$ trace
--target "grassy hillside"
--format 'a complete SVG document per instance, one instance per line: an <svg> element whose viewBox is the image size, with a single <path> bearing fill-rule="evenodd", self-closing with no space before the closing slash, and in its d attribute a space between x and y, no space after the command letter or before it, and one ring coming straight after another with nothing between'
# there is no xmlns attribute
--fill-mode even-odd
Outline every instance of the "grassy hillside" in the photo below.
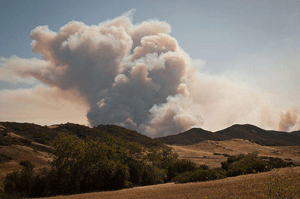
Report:
<svg viewBox="0 0 300 199"><path fill-rule="evenodd" d="M0 139L5 139L3 136L11 132L17 135L19 135L30 141L34 141L42 144L49 145L53 142L56 136L61 132L68 132L72 134L76 135L81 138L89 137L96 140L103 140L111 136L120 138L127 141L136 142L148 148L158 146L162 146L159 141L154 140L151 138L141 134L136 131L127 129L119 126L113 125L99 125L92 128L82 125L70 123L55 125L49 127L35 124L27 123L5 122L0 122L0 125L3 127L1 132Z"/></svg>
<svg viewBox="0 0 300 199"><path fill-rule="evenodd" d="M136 142L147 148L156 147L161 147L160 142L154 140L135 131L126 129L115 125L100 125L92 128L82 125L69 123L50 126L44 126L28 123L6 122L0 122L0 187L6 175L7 174L14 171L19 171L23 169L19 162L28 160L35 165L35 171L41 168L50 167L49 163L52 159L51 154L52 150L50 146L53 142L60 132L67 132L83 139L88 137L96 140L103 141L111 136L112 136L118 139L132 142Z"/></svg>
<svg viewBox="0 0 300 199"><path fill-rule="evenodd" d="M255 198L268 198L272 199L279 198L293 198L295 199L300 198L300 167L295 167L293 168L288 168L278 169L263 173L244 175L222 179L220 180L181 184L177 184L171 183L125 189L116 191L98 192L66 196L50 197L53 199L69 199L73 198L82 199L91 199L102 198L111 199L115 198L122 199L133 199L137 198L144 199L153 199L180 198L194 199L209 198L247 198L251 199Z"/></svg>
<svg viewBox="0 0 300 199"><path fill-rule="evenodd" d="M203 141L208 140L219 141L224 140L228 140L236 138L247 140L263 145L270 146L300 146L300 131L291 132L291 133L286 132L272 131L265 130L252 125L247 124L245 125L234 125L230 127L220 131L214 132L206 131L200 128L194 128L182 133L176 135L166 136L168 137L155 138L155 139L167 144L174 145L188 145L197 143Z"/></svg>
<svg viewBox="0 0 300 199"><path fill-rule="evenodd" d="M56 167L59 176L54 171L30 178L35 186L41 184L39 180L48 178L43 184L53 186L52 179L62 183L61 178L71 180L63 183L70 186L58 186L62 187L72 187L77 180L79 173L85 172L81 181L80 188L90 187L84 183L90 183L91 176L86 178L96 169L100 168L99 172L108 173L105 169L111 171L112 178L110 182L116 182L116 176L124 176L124 186L155 184L169 181L175 176L183 172L182 167L188 171L201 170L204 163L212 168L220 167L220 163L230 156L242 153L246 154L255 152L260 156L268 156L279 157L288 162L300 162L299 154L300 150L298 146L290 147L276 146L278 147L261 146L251 139L255 134L257 139L263 140L273 136L275 140L280 139L275 136L288 134L283 132L266 131L250 125L235 125L222 131L214 133L200 129L192 129L176 136L167 136L176 144L177 139L181 139L181 144L194 142L198 144L182 146L175 145L171 146L179 155L180 159L188 159L199 164L177 160L177 155L167 148L163 147L163 151L149 150L145 153L132 142L137 142L147 148L164 146L158 140L154 140L137 132L113 125L100 125L92 128L85 126L71 123L56 125L50 127L24 123L2 122L0 126L0 170L2 179L8 172L24 169L19 163L27 159L34 164L36 169L50 166L49 162L56 159L56 163L65 163L65 165ZM150 189L158 187L164 188L155 190L153 194L143 195L149 188L145 188L141 193L136 192L136 188L132 189L133 193L139 194L139 198L149 198L150 195L156 198L168 198L175 192L183 198L198 198L202 192L196 191L196 187L190 187L191 193L174 191L181 188L187 191L188 186L167 183L169 184L163 185L150 186ZM244 196L239 194L242 184L235 185L226 171L218 169L205 172L218 171L230 178L207 183L215 186L218 191L209 196L210 189L204 189L209 184L203 184L198 189L206 190L205 195L210 198L224 198L233 185L231 192L239 197ZM136 198L136 195L128 195L125 189L118 192L101 192L95 197L131 198ZM62 137L60 141L56 140L52 150L50 146L61 131L70 133ZM299 182L299 173L292 173L289 181L294 180ZM105 149L107 153L107 157L110 161L109 165L105 167L107 163L103 157ZM262 194L271 193L264 190L257 190L258 186L253 192ZM139 169L142 181L138 179L134 181L134 177ZM251 141L233 138L242 134ZM243 181L244 187L246 182L251 183L246 186L254 186L253 180ZM226 188L220 189L219 181L224 184L229 183ZM259 178L260 182L267 182L268 177ZM78 188L78 191L65 193L78 193L85 191ZM103 167L93 166L98 157L98 164ZM81 195L85 198L94 197L90 195ZM69 159L70 149L74 157ZM293 136L297 137L300 133L296 132ZM53 157L47 151L53 151ZM193 166L194 170L189 168L184 166ZM115 141L108 139L111 135ZM288 139L284 139L285 143L289 143ZM287 186L287 191L293 188ZM248 198L255 196L251 193ZM95 180L100 178L96 175ZM88 162L92 161L89 167ZM90 185L97 185L96 182ZM198 174L202 172L194 171ZM157 180L157 176L162 177ZM164 189L169 191L164 193ZM98 191L103 189L94 189ZM68 176L71 171L72 175ZM236 185L239 189L235 189Z"/></svg>
<svg viewBox="0 0 300 199"><path fill-rule="evenodd" d="M216 141L211 141L211 140L199 142L199 143L191 145L184 145L180 146L172 145L171 146L175 152L179 154L179 158L183 159L187 159L192 161L199 165L203 164L207 165L211 168L216 168L221 166L221 162L226 160L228 155L236 155L241 154L256 153L260 156L277 157L287 161L292 161L300 166L300 146L263 146L246 140L238 139L230 139L232 140Z"/></svg>

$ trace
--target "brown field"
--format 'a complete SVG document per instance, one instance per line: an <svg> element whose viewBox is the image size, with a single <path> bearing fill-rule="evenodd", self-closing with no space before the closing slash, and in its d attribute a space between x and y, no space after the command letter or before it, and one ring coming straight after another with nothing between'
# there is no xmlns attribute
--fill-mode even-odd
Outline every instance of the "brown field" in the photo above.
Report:
<svg viewBox="0 0 300 199"><path fill-rule="evenodd" d="M214 155L214 153L227 154L231 155L246 154L250 153L257 152L259 156L278 157L284 160L292 160L295 164L300 164L300 146L262 146L258 144L245 140L239 139L231 139L233 140L219 141L205 141L192 145L183 146L179 146L171 145L175 152L179 153L179 158L189 159L199 165L203 164L207 165L211 168L221 167L220 163L228 159L222 155Z"/></svg>
<svg viewBox="0 0 300 199"><path fill-rule="evenodd" d="M169 198L176 199L188 199L211 198L219 199L220 198L293 198L295 199L300 198L300 166L291 168L275 169L269 172L264 173L244 175L235 177L226 178L226 179L204 182L177 184L171 183L126 189L115 191L98 192L92 193L53 197L47 198L58 199L115 199L153 199Z"/></svg>

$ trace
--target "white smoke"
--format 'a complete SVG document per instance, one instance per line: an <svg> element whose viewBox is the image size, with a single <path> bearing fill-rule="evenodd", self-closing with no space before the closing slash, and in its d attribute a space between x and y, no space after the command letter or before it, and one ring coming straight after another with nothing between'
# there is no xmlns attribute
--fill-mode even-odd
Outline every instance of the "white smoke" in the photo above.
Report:
<svg viewBox="0 0 300 199"><path fill-rule="evenodd" d="M2 81L27 81L37 80L46 85L63 91L79 93L80 97L84 98L89 108L87 115L89 122L92 126L100 124L115 124L140 131L149 136L154 137L180 133L192 127L205 127L214 130L238 122L245 122L252 123L262 126L272 126L280 120L275 117L273 121L264 119L264 110L269 110L273 113L279 115L271 104L267 105L269 98L265 96L254 88L230 80L224 77L216 77L199 73L199 67L196 61L192 60L179 46L175 38L169 35L171 28L167 23L153 20L136 25L132 24L132 11L117 18L101 23L97 26L88 26L80 22L73 21L62 27L58 33L52 31L46 26L40 26L31 31L32 51L42 56L43 60L33 59L22 59L15 56L1 61L0 77Z"/></svg>

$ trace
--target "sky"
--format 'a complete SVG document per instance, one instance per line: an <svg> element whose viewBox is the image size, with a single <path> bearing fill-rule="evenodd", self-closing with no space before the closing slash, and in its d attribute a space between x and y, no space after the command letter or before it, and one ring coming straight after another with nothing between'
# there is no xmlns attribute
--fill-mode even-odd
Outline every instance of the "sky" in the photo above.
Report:
<svg viewBox="0 0 300 199"><path fill-rule="evenodd" d="M0 121L28 122L46 125L70 122L93 126L100 124L115 124L130 128L152 137L156 137L179 133L193 127L199 127L209 130L216 131L237 123L250 123L266 129L292 131L300 129L299 105L300 67L300 2L296 0L268 0L252 1L234 0L230 1L212 0L135 1L131 0L126 1L32 0L22 0L16 1L2 0L0 8L0 25L2 29L0 36Z"/></svg>

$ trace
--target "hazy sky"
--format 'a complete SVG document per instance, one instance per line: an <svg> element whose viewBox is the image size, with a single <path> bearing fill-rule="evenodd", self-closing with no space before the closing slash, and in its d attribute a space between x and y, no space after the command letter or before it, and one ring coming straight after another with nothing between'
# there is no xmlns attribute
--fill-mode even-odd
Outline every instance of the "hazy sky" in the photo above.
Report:
<svg viewBox="0 0 300 199"><path fill-rule="evenodd" d="M16 1L2 0L0 8L0 25L1 29L0 40L0 60L0 120L7 121L32 122L42 124L50 124L68 122L87 124L101 123L101 119L92 119L94 113L91 107L98 105L101 99L90 100L79 90L77 94L59 85L53 84L35 77L29 78L25 75L6 73L14 67L23 70L20 63L30 62L25 67L30 68L32 63L41 60L48 61L39 54L43 50L36 50L37 54L32 52L30 35L33 30L39 26L47 25L50 30L59 34L62 27L72 21L82 22L89 27L121 16L131 10L132 24L136 26L146 21L153 20L165 22L170 26L171 32L162 31L177 41L179 48L173 51L182 51L189 55L192 65L197 65L197 77L188 76L193 83L181 82L177 83L187 85L193 105L181 106L180 118L189 115L198 121L182 125L182 130L195 126L201 127L211 130L217 130L235 123L251 123L266 128L286 130L297 130L299 126L298 110L300 97L300 11L300 1L296 0L244 0L225 1L221 0L201 0L197 1L187 0L116 1L48 0L20 0ZM134 121L135 127L129 126L119 120L108 120L104 122L122 124L126 127L135 128L153 137L168 134L172 132L162 133L157 130L145 130L144 126L154 129L163 128L153 121L157 114L171 104L172 99L165 97L175 97L181 93L172 92L146 105L145 112L148 119L136 123L133 115L127 118ZM200 116L189 112L195 107L199 108ZM242 104L248 108L240 112ZM178 122L186 121L190 116ZM15 65L8 64L13 60ZM125 56L131 55L129 50ZM89 120L86 116L89 111ZM179 118L176 114L173 119ZM172 131L168 128L164 131Z"/></svg>

